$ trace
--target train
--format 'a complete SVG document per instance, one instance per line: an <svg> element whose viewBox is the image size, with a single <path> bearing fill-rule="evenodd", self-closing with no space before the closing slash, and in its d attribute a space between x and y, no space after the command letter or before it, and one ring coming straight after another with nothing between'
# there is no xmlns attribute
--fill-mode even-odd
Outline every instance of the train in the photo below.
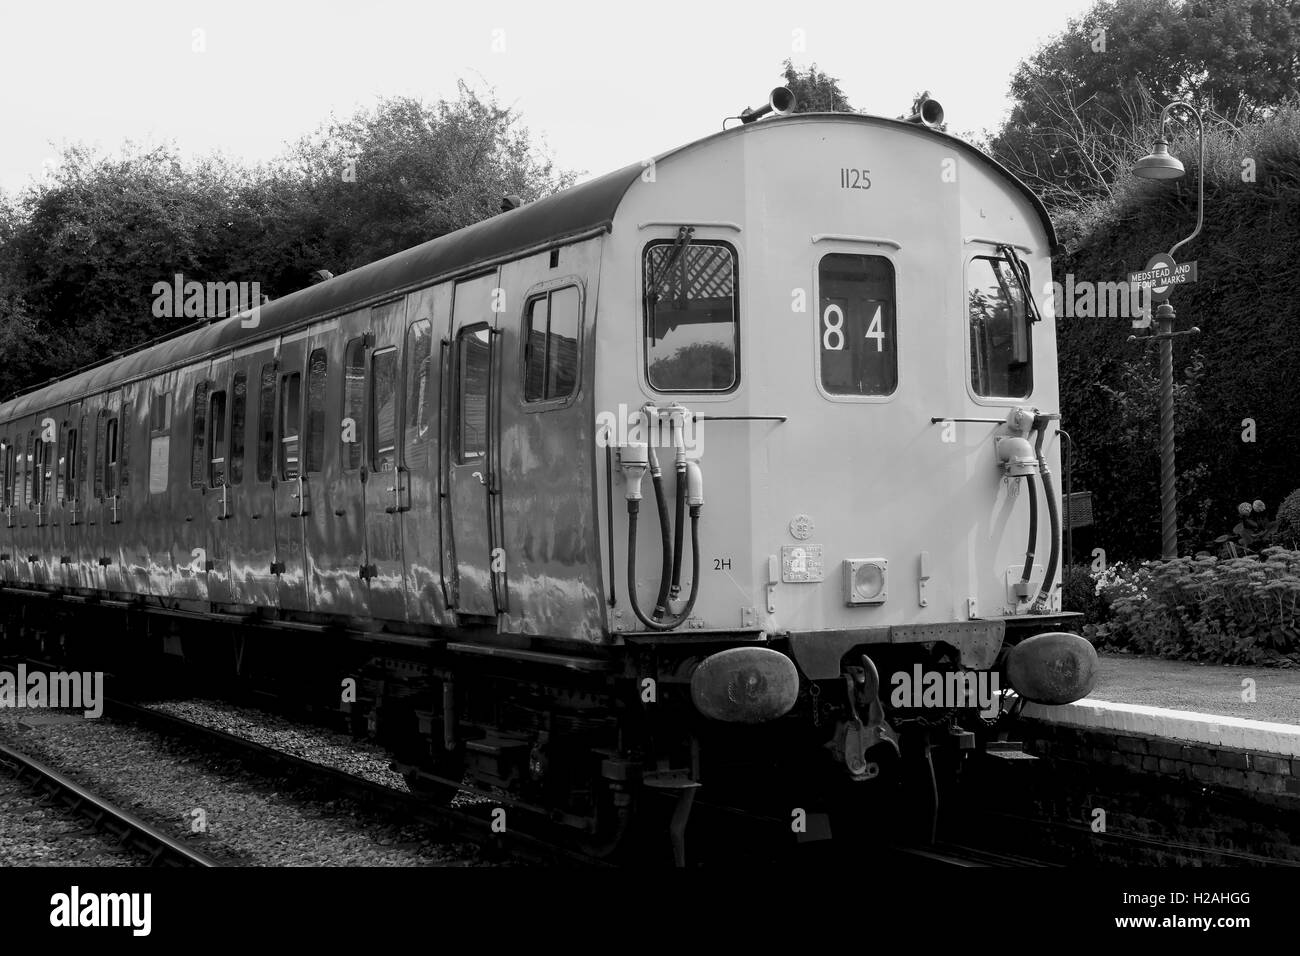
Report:
<svg viewBox="0 0 1300 956"><path fill-rule="evenodd" d="M1027 700L1060 705L1087 696L1097 657L1060 605L1059 400L1052 302L1033 293L1050 281L1055 234L1045 206L1020 180L974 146L941 130L943 107L928 99L910 116L798 112L782 87L722 131L548 196L272 301L234 310L0 404L0 618L5 642L129 669L158 659L188 672L300 694L388 747L411 787L434 801L474 788L564 831L589 851L613 855L648 814L682 863L696 798L729 804L746 797L818 815L833 838L901 805L922 839L933 834L943 760L975 758Z"/></svg>

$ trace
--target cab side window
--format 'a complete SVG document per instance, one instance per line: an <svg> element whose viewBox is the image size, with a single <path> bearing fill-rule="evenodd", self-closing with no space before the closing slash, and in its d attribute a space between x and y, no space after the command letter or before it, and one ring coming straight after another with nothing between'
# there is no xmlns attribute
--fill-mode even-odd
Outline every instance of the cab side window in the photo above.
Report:
<svg viewBox="0 0 1300 956"><path fill-rule="evenodd" d="M967 274L968 315L970 342L971 383L974 394L983 397L1012 398L1028 397L1032 389L1031 317L1011 264L1005 258L975 257L968 263Z"/></svg>
<svg viewBox="0 0 1300 956"><path fill-rule="evenodd" d="M574 286L567 286L530 299L525 310L524 401L529 403L569 397L575 391L579 367L579 332L581 319L579 290Z"/></svg>
<svg viewBox="0 0 1300 956"><path fill-rule="evenodd" d="M658 391L728 392L735 388L739 380L739 333L736 254L729 244L718 242L692 242L684 245L670 239L649 243L644 251L643 263L646 375L650 387Z"/></svg>

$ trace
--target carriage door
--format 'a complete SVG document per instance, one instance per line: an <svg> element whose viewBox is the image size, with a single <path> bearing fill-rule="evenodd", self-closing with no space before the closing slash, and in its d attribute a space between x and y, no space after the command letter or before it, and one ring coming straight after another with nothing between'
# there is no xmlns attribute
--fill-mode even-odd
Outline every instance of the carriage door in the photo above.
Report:
<svg viewBox="0 0 1300 956"><path fill-rule="evenodd" d="M231 573L228 550L235 504L231 484L231 425L234 397L231 385L231 361L229 357L213 359L209 379L210 387L205 425L203 486L206 515L206 559L208 598L213 604L228 604L234 601L231 585Z"/></svg>
<svg viewBox="0 0 1300 956"><path fill-rule="evenodd" d="M375 619L401 621L406 620L405 577L402 528L403 517L410 507L408 474L401 452L403 420L401 374L406 303L404 299L371 309L371 336L374 343L369 355L367 394L365 506L366 563L362 570L368 583L370 611Z"/></svg>
<svg viewBox="0 0 1300 956"><path fill-rule="evenodd" d="M229 459L226 507L227 518L220 529L226 544L237 542L237 547L225 549L233 604L258 607L275 607L278 601L279 576L272 571L276 563L275 471L278 449L276 438L278 370L275 344L260 344L235 353L229 398Z"/></svg>
<svg viewBox="0 0 1300 956"><path fill-rule="evenodd" d="M498 274L493 274L456 284L453 303L449 390L451 397L448 419L449 440L445 453L452 548L454 553L456 610L463 614L496 615L500 609L493 566L493 483L496 479L496 399L499 394L497 311ZM504 555L498 555L499 568L504 562Z"/></svg>
<svg viewBox="0 0 1300 956"><path fill-rule="evenodd" d="M273 477L275 512L276 557L271 568L278 580L278 597L280 609L307 611L307 589L305 539L305 525L313 505L310 482L302 467L303 423L306 392L306 360L308 331L304 331L283 337L281 344L276 389L276 439L273 451Z"/></svg>

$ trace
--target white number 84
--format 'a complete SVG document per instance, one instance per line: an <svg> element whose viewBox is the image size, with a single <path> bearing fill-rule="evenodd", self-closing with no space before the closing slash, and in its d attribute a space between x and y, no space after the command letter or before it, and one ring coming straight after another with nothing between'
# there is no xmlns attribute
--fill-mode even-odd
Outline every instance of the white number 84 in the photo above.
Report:
<svg viewBox="0 0 1300 956"><path fill-rule="evenodd" d="M840 306L833 303L826 307L823 315L824 327L822 344L824 349L835 351L843 350L845 344L844 321L844 313ZM882 307L877 303L864 338L875 339L878 352L882 352L885 335L882 326Z"/></svg>

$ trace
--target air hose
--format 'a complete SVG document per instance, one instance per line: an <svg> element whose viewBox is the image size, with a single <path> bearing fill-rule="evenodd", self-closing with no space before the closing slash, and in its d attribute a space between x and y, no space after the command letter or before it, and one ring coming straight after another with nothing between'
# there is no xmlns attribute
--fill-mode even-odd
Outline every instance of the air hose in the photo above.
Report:
<svg viewBox="0 0 1300 956"><path fill-rule="evenodd" d="M1029 507L1029 526L1027 550L1021 580L1024 599L1029 600L1029 584L1032 576L1033 564L1036 553L1036 545L1038 530L1038 508L1036 484L1032 475L1025 476L1028 491Z"/></svg>
<svg viewBox="0 0 1300 956"><path fill-rule="evenodd" d="M1051 548L1048 562L1039 596L1033 609L1037 614L1050 610L1050 598L1060 555L1060 515L1051 474L1042 449L1048 423L1052 416L1037 415L1034 424L1039 434L1035 444L1035 451L1043 484L1050 524Z"/></svg>
<svg viewBox="0 0 1300 956"><path fill-rule="evenodd" d="M683 443L675 441L676 451L676 523L670 528L667 500L657 455L652 447L642 444L627 446L621 454L628 481L627 493L629 522L628 563L629 602L638 620L650 630L665 631L677 628L689 618L695 604L700 584L700 548L698 530L703 503L702 476L697 462L686 460ZM650 618L644 614L638 603L636 573L637 529L641 495L641 482L646 470L650 470L659 518L662 561L660 583L654 610ZM670 593L674 596L680 592L680 572L685 530L685 509L689 503L692 541L692 576L691 591L686 605L679 614L669 616Z"/></svg>
<svg viewBox="0 0 1300 956"><path fill-rule="evenodd" d="M700 552L698 527L701 505L690 505L692 549L692 579L690 595L681 613L667 620L653 620L647 617L639 607L636 588L636 543L639 500L628 500L629 529L628 588L631 607L641 623L651 630L666 631L676 629L689 618L695 604L699 588ZM664 537L667 541L667 529L664 527Z"/></svg>
<svg viewBox="0 0 1300 956"><path fill-rule="evenodd" d="M655 450L650 446L649 453L652 480L661 531L662 563L659 589L653 614L654 620L660 620L667 612L670 577L673 560L672 542L668 530L668 512L666 498L663 487L662 475Z"/></svg>

